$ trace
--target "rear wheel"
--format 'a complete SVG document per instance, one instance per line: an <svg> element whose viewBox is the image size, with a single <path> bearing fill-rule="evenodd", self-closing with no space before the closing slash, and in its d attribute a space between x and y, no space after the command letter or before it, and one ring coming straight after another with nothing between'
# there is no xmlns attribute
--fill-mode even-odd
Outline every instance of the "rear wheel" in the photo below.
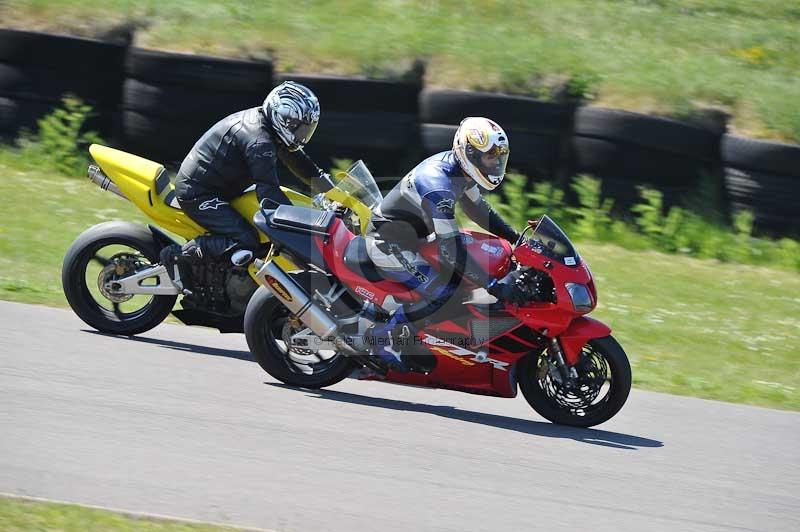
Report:
<svg viewBox="0 0 800 532"><path fill-rule="evenodd" d="M577 375L565 383L547 351L524 358L518 366L517 377L523 395L536 412L554 423L582 427L589 427L605 422L616 414L626 402L631 386L631 368L625 352L612 336L590 340L583 348L579 361L574 367Z"/></svg>
<svg viewBox="0 0 800 532"><path fill-rule="evenodd" d="M264 287L260 287L253 296L248 304L244 320L245 335L253 357L268 374L286 384L306 388L320 388L338 383L351 373L353 366L348 358L332 350L323 350L299 349L290 345L289 338L306 327Z"/></svg>
<svg viewBox="0 0 800 532"><path fill-rule="evenodd" d="M159 248L155 243L151 232L142 226L125 222L107 222L88 229L75 240L66 253L62 268L62 285L66 298L74 312L86 323L101 332L125 335L135 335L151 329L159 324L168 316L174 305L177 296L127 295L111 293L105 288L110 282L159 263Z"/></svg>

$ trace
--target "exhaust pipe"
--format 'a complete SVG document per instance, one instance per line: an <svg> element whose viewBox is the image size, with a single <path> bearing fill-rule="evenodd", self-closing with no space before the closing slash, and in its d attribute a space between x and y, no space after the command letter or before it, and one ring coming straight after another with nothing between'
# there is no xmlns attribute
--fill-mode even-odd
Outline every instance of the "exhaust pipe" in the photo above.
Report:
<svg viewBox="0 0 800 532"><path fill-rule="evenodd" d="M88 169L88 176L89 180L98 186L103 190L106 190L111 192L128 201L128 199L120 190L114 182L104 174L98 166L94 165L90 165Z"/></svg>
<svg viewBox="0 0 800 532"><path fill-rule="evenodd" d="M279 301L283 304L315 334L323 340L331 340L340 348L352 353L356 351L345 340L338 335L338 325L325 311L314 303L308 293L278 266L273 261L267 262L257 259L254 266L259 270L256 274L261 283L269 289Z"/></svg>

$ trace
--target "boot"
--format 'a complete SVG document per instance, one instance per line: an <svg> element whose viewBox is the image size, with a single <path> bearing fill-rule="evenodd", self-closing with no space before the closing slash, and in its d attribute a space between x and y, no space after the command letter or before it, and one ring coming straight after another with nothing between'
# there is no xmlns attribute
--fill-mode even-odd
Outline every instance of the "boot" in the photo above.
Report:
<svg viewBox="0 0 800 532"><path fill-rule="evenodd" d="M402 351L413 339L412 329L401 306L390 317L385 323L376 323L368 333L369 337L368 342L371 346L371 354L379 358L395 371L406 372L410 370L403 361Z"/></svg>
<svg viewBox="0 0 800 532"><path fill-rule="evenodd" d="M237 247L237 242L233 239L226 236L218 235L203 235L189 241L183 245L182 250L183 255L198 261L203 261L205 260L212 261L218 258Z"/></svg>
<svg viewBox="0 0 800 532"><path fill-rule="evenodd" d="M184 294L192 292L190 288L191 270L190 259L184 254L182 245L177 244L173 244L162 249L160 253L160 262L166 268L168 275L175 286Z"/></svg>

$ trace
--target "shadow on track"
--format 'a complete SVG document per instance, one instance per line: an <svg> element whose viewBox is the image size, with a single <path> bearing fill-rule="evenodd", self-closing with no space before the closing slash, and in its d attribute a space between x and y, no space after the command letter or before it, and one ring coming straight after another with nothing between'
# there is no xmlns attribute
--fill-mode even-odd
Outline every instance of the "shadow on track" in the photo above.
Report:
<svg viewBox="0 0 800 532"><path fill-rule="evenodd" d="M92 330L84 329L83 332L125 340L156 345L180 351L212 356L216 356L251 361L253 360L249 352L247 351L225 349L161 339L138 336L127 336L103 333Z"/></svg>
<svg viewBox="0 0 800 532"><path fill-rule="evenodd" d="M343 392L322 389L316 390L297 388L277 383L266 382L267 385L306 393L310 397L393 410L427 413L452 419L543 437L571 439L583 443L636 451L640 448L658 448L664 445L662 441L624 434L594 429L588 429L557 425L547 422L540 422L472 411L460 410L451 406L441 406L397 400L378 398Z"/></svg>

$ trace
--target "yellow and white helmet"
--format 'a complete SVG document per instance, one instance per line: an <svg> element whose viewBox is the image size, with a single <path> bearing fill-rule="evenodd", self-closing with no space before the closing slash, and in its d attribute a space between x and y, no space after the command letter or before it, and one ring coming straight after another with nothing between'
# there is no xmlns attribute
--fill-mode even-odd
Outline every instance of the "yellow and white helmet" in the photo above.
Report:
<svg viewBox="0 0 800 532"><path fill-rule="evenodd" d="M462 121L454 137L453 148L456 158L463 171L483 188L489 190L496 188L502 181L504 177L509 154L509 143L507 135L499 125L490 119L479 117L468 117Z"/></svg>

